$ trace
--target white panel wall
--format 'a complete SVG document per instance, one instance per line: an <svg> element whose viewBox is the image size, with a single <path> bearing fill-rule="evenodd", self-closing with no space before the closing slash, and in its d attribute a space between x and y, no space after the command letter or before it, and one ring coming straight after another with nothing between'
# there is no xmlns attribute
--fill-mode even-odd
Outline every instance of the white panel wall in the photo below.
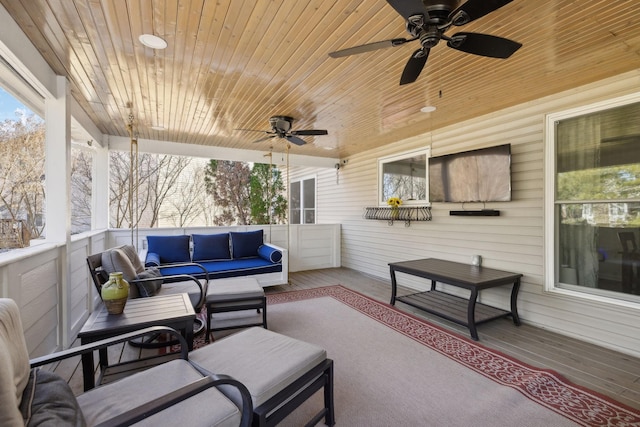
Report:
<svg viewBox="0 0 640 427"><path fill-rule="evenodd" d="M640 89L640 70L619 77L498 112L354 156L336 173L335 169L298 169L290 171L292 178L317 173L317 223L341 223L343 266L388 279L388 262L428 257L433 257L468 263L473 254L481 255L485 266L525 274L518 302L522 320L536 325L640 357L640 331L637 327L640 307L626 307L547 292L543 290L545 267L552 265L544 259L545 236L544 231L544 154L545 150L544 131L546 114L631 93ZM449 216L449 211L463 209L460 203L436 203L432 206L433 220L429 222L412 222L409 228L400 221L389 227L388 222L362 219L365 206L375 206L377 199L377 158L431 145L433 156L496 145L512 143L512 202L488 203L483 207L501 210L500 217L477 217ZM508 308L508 288L483 291L481 297L484 302ZM426 283L404 276L399 282L419 289L426 289ZM480 209L483 204L465 204L465 209Z"/></svg>
<svg viewBox="0 0 640 427"><path fill-rule="evenodd" d="M303 225L290 225L290 247L293 249L289 251L289 267L291 272L319 269L336 267L340 266L341 259L340 254L340 224L305 224Z"/></svg>

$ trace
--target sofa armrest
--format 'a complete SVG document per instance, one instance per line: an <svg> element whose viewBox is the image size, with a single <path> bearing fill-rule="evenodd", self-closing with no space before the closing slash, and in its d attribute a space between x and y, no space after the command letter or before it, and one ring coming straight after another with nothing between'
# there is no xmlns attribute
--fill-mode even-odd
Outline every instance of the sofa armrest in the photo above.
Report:
<svg viewBox="0 0 640 427"><path fill-rule="evenodd" d="M137 338L152 334L168 333L180 341L181 354L181 358L188 361L188 346L186 340L179 332L172 328L163 326L155 326L101 340L88 344L75 347L32 359L30 361L31 368L67 359L67 358L77 356L98 350L107 348L112 345L130 341L135 338Z"/></svg>
<svg viewBox="0 0 640 427"><path fill-rule="evenodd" d="M155 414L212 387L225 386L231 386L237 389L242 397L241 418L240 427L247 427L251 426L253 414L253 407L250 393L246 387L240 382L226 375L209 375L145 404L116 416L105 422L98 424L99 427L123 426L127 426L140 421L149 416Z"/></svg>

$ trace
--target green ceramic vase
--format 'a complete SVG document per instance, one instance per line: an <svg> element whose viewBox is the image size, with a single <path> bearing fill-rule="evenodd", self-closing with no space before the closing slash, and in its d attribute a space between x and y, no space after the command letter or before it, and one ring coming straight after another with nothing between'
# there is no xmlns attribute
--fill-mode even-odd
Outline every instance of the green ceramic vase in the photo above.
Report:
<svg viewBox="0 0 640 427"><path fill-rule="evenodd" d="M121 314L123 310L129 295L129 284L123 277L123 272L114 272L109 274L109 281L104 284L101 289L101 297L110 315L111 314Z"/></svg>

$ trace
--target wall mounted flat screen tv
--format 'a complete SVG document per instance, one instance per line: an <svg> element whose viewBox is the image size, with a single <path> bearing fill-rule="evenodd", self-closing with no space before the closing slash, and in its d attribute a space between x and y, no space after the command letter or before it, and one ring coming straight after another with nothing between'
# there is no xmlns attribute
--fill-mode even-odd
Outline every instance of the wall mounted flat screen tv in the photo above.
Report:
<svg viewBox="0 0 640 427"><path fill-rule="evenodd" d="M429 194L430 202L480 202L511 201L511 148L510 144L429 158Z"/></svg>

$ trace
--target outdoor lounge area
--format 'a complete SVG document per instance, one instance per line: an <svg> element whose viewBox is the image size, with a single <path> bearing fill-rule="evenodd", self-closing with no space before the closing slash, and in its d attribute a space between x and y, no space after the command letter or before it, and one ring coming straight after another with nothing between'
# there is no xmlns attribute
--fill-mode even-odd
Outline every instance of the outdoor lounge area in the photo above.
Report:
<svg viewBox="0 0 640 427"><path fill-rule="evenodd" d="M503 353L536 367L557 372L574 383L594 390L617 401L635 408L640 408L640 387L629 378L638 373L637 360L615 352L608 351L537 328L524 325L520 328L514 328L509 320L505 319L484 325L480 329L482 336L482 345ZM269 288L267 294L272 295L289 294L299 292L315 291L338 284L366 294L370 298L381 301L387 301L390 293L389 283L352 270L341 268L295 273L291 275L291 286ZM354 418L354 409L344 405L350 400L338 400L345 399L345 389L340 384L350 372L345 359L340 359L343 363L335 363L336 386L340 393L336 398L336 421L337 425ZM62 362L55 371L69 377L69 382L76 393L82 393L82 380L79 372L78 359ZM464 327L453 324L419 310L414 310L407 305L401 308L410 312L415 316L427 319L435 324L464 336L466 332ZM290 419L285 419L281 425L294 426L301 419L299 413L308 414L313 412L304 408ZM125 344L122 350L122 358L131 357L133 349ZM282 328L277 316L272 318L274 328ZM403 375L411 377L412 373L405 370ZM331 335L332 331L326 329L325 334ZM389 406L386 410L395 413ZM220 333L216 336L221 337L225 333ZM427 412L432 410L426 405ZM150 350L141 350L143 354ZM493 419L494 424L501 425ZM392 401L392 396L386 396Z"/></svg>
<svg viewBox="0 0 640 427"><path fill-rule="evenodd" d="M0 397L11 403L13 424L23 425L38 392L26 386L55 373L59 387L72 394L88 424L166 423L237 425L442 425L507 426L640 425L640 122L640 7L633 1L480 0L234 1L57 1L0 0L0 296L12 313L0 333L11 344L1 348ZM118 383L141 400L117 401ZM114 406L103 410L97 403L108 397Z"/></svg>

